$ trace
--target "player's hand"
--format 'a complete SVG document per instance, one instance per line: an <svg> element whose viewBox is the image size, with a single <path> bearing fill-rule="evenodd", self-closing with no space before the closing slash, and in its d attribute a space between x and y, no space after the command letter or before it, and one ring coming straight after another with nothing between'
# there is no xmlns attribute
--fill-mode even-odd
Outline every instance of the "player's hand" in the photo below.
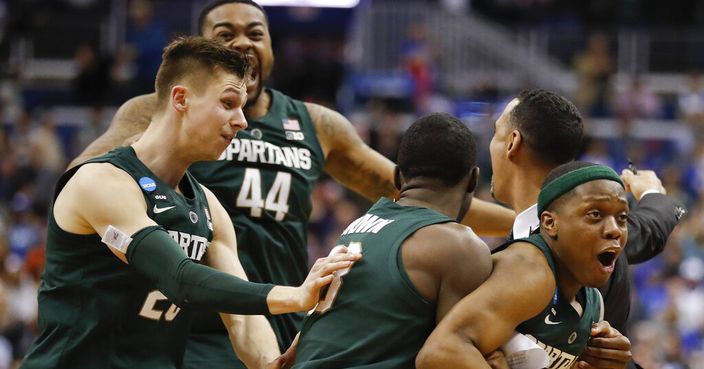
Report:
<svg viewBox="0 0 704 369"><path fill-rule="evenodd" d="M348 253L346 247L341 247L337 253L327 257L318 259L313 266L303 284L297 288L297 293L300 298L300 311L306 311L312 309L317 303L320 297L320 293L322 289L333 281L335 271L351 267L353 263L361 258L361 254L355 253Z"/></svg>
<svg viewBox="0 0 704 369"><path fill-rule="evenodd" d="M492 369L510 369L510 368L504 354L502 350L497 350L484 357Z"/></svg>
<svg viewBox="0 0 704 369"><path fill-rule="evenodd" d="M591 332L591 337L587 347L577 363L576 368L581 369L620 369L625 368L632 358L632 355L630 350L631 346L629 339L623 335L606 321L602 321L593 325Z"/></svg>
<svg viewBox="0 0 704 369"><path fill-rule="evenodd" d="M273 362L267 366L267 369L288 369L292 368L295 362L296 356L296 349L298 344L300 333L298 333L293 341L291 345L286 351Z"/></svg>
<svg viewBox="0 0 704 369"><path fill-rule="evenodd" d="M666 191L657 175L652 170L637 170L637 174L628 169L624 169L621 174L621 178L627 190L633 194L637 200L640 200L644 192L648 190L655 190L662 194L666 194Z"/></svg>

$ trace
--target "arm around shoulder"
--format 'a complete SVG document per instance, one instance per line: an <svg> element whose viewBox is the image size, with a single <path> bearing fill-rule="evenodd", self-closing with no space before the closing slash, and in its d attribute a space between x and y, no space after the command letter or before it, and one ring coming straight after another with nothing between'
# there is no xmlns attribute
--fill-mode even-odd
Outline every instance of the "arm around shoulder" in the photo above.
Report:
<svg viewBox="0 0 704 369"><path fill-rule="evenodd" d="M394 163L372 149L363 142L348 119L331 109L312 103L305 103L314 123L318 139L326 159L325 170L336 180L346 187L358 193L373 202L383 196L393 198L397 197L398 192L394 184Z"/></svg>
<svg viewBox="0 0 704 369"><path fill-rule="evenodd" d="M439 368L489 368L484 356L496 350L510 338L519 324L537 314L548 305L555 289L555 282L552 272L540 250L528 243L516 243L506 250L492 256L494 267L492 273L484 283L454 306L432 333L421 350L416 360L416 365L418 369Z"/></svg>
<svg viewBox="0 0 704 369"><path fill-rule="evenodd" d="M70 163L68 167L69 169L91 158L105 153L117 147L124 145L131 138L144 132L150 121L156 107L156 94L149 94L135 97L124 103L118 110L113 118L109 127L103 134L85 148L83 152Z"/></svg>

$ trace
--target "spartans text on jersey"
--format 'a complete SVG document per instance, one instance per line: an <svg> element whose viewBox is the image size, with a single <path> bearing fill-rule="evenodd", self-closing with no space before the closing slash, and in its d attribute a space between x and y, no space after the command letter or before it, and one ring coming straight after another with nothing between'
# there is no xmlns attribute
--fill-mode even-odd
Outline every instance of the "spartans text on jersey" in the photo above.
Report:
<svg viewBox="0 0 704 369"><path fill-rule="evenodd" d="M311 153L307 148L295 147L280 147L271 143L259 140L242 139L234 138L229 145L221 155L218 160L233 160L252 163L257 162L268 164L282 165L305 170L311 169Z"/></svg>

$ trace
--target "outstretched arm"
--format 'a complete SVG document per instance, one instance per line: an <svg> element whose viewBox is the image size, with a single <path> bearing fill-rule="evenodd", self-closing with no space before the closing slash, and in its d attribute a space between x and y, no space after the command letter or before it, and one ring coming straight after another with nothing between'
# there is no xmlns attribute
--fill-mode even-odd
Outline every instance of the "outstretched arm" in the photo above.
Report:
<svg viewBox="0 0 704 369"><path fill-rule="evenodd" d="M309 310L317 302L320 289L332 280L331 272L349 266L349 261L358 259L356 255L342 254L319 260L313 267L303 285L296 288L253 283L195 262L189 258L177 243L147 215L146 206L141 190L135 181L125 172L108 163L83 165L68 182L56 200L54 212L58 224L66 231L79 234L95 234L102 235L111 252L124 262L128 263L150 281L170 300L179 306L197 309L242 314L280 314L289 312ZM95 185L98 177L100 185Z"/></svg>
<svg viewBox="0 0 704 369"><path fill-rule="evenodd" d="M397 198L399 192L394 185L394 163L366 145L359 136L350 122L339 113L323 106L311 103L305 103L314 124L321 147L325 156L325 170L336 180L346 187L363 196L374 203L381 197Z"/></svg>
<svg viewBox="0 0 704 369"><path fill-rule="evenodd" d="M664 188L654 172L646 170L641 170L634 174L631 170L625 169L621 176L627 188L639 201L637 206L629 213L628 220L629 235L625 250L629 264L635 264L645 262L662 252L672 231L685 212L684 206L674 199L667 196Z"/></svg>
<svg viewBox="0 0 704 369"><path fill-rule="evenodd" d="M514 211L498 204L476 198L473 198L470 209L465 216L462 223L470 227L481 236L498 237L506 237L511 231L516 215Z"/></svg>
<svg viewBox="0 0 704 369"><path fill-rule="evenodd" d="M117 111L107 131L86 147L82 153L69 164L68 169L69 169L93 157L101 155L115 148L126 144L126 141L142 133L149 124L156 105L156 94L136 96L124 103Z"/></svg>
<svg viewBox="0 0 704 369"><path fill-rule="evenodd" d="M520 323L533 317L548 305L555 288L555 280L545 258L537 248L529 244L517 243L505 251L493 255L494 268L488 280L477 289L457 303L434 330L417 356L416 365L418 369L439 368L489 368L485 357L509 340Z"/></svg>
<svg viewBox="0 0 704 369"><path fill-rule="evenodd" d="M381 197L398 198L398 190L394 184L394 163L366 145L359 136L350 122L341 114L330 109L313 103L305 103L315 126L318 138L326 159L325 169L333 178L346 187L373 202L377 201ZM484 236L503 236L509 233L515 216L514 212L499 205L477 199L473 199L470 211L462 222L472 227L477 234Z"/></svg>

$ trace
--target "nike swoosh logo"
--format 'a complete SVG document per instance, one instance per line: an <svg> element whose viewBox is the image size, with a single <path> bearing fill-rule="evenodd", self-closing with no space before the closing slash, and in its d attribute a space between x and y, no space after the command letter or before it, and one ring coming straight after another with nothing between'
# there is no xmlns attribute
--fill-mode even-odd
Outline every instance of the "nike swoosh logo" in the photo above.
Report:
<svg viewBox="0 0 704 369"><path fill-rule="evenodd" d="M177 206L171 206L162 208L158 208L156 204L155 204L153 208L153 212L156 214L158 214L172 209L176 207Z"/></svg>
<svg viewBox="0 0 704 369"><path fill-rule="evenodd" d="M550 320L550 314L546 315L546 316L544 320L544 323L548 325L554 325L561 324L561 321L555 322Z"/></svg>

